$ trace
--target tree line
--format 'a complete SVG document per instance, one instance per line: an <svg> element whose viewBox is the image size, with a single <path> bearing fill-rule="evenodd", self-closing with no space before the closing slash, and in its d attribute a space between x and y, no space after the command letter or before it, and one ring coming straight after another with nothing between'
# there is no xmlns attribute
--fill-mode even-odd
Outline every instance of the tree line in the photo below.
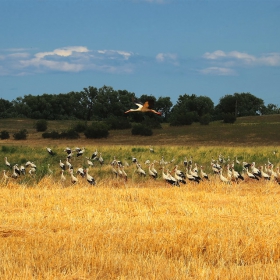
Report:
<svg viewBox="0 0 280 280"><path fill-rule="evenodd" d="M144 95L137 97L135 93L124 90L114 90L111 86L105 86L98 88L90 86L78 92L72 91L68 93L61 94L25 95L14 100L10 101L0 98L0 118L26 118L52 120L65 120L104 121L109 120L124 119L130 122L141 122L151 119L157 120L160 122L168 122L172 125L186 125L195 122L200 122L205 125L214 120L233 120L238 117L259 115L276 114L280 114L280 109L278 105L272 104L265 105L263 100L249 93L235 93L231 95L226 95L220 98L219 103L215 106L213 102L209 97L185 94L179 96L176 105L172 103L170 97L161 97L157 98L151 95ZM145 102L147 100L153 100L154 104L154 109L163 113L161 117L150 114L124 114L125 111L131 108L135 108L135 101Z"/></svg>

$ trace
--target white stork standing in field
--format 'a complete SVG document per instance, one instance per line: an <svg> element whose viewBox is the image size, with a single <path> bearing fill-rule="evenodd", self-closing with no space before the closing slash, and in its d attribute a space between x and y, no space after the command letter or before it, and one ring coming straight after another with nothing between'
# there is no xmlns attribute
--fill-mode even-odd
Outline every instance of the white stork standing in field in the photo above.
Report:
<svg viewBox="0 0 280 280"><path fill-rule="evenodd" d="M122 176L125 180L126 182L128 178L128 176L124 169L124 168L123 164L121 167L122 171Z"/></svg>
<svg viewBox="0 0 280 280"><path fill-rule="evenodd" d="M72 184L76 184L78 181L77 176L76 178L73 174L73 169L71 169L69 170L71 177L71 182Z"/></svg>
<svg viewBox="0 0 280 280"><path fill-rule="evenodd" d="M251 170L254 175L260 177L261 177L261 171L257 168L255 166L255 162L252 162L251 166Z"/></svg>
<svg viewBox="0 0 280 280"><path fill-rule="evenodd" d="M4 157L5 163L7 167L11 168L11 165L8 161L7 157Z"/></svg>
<svg viewBox="0 0 280 280"><path fill-rule="evenodd" d="M87 157L86 156L88 166L91 167L95 166L94 165L94 163Z"/></svg>
<svg viewBox="0 0 280 280"><path fill-rule="evenodd" d="M22 175L25 175L26 174L26 170L24 166L22 164L20 167L20 171Z"/></svg>
<svg viewBox="0 0 280 280"><path fill-rule="evenodd" d="M92 185L95 185L96 183L95 179L90 175L88 173L88 168L85 169L87 170L85 170L87 182Z"/></svg>
<svg viewBox="0 0 280 280"><path fill-rule="evenodd" d="M102 154L100 151L98 160L101 166L102 165L104 164L104 160L102 156Z"/></svg>
<svg viewBox="0 0 280 280"><path fill-rule="evenodd" d="M186 178L190 181L192 181L198 183L201 181L196 177L189 173L189 170L187 166L186 171Z"/></svg>
<svg viewBox="0 0 280 280"><path fill-rule="evenodd" d="M36 172L36 168L35 167L31 167L28 172L29 174L33 176Z"/></svg>
<svg viewBox="0 0 280 280"><path fill-rule="evenodd" d="M177 182L180 183L186 184L185 176L183 177L182 177L179 175L174 171L174 177Z"/></svg>
<svg viewBox="0 0 280 280"><path fill-rule="evenodd" d="M11 176L12 178L16 179L20 176L16 173L15 168L15 164L13 167L13 172Z"/></svg>
<svg viewBox="0 0 280 280"><path fill-rule="evenodd" d="M118 176L118 172L115 168L114 165L111 165L111 168L112 172L115 176L116 178Z"/></svg>
<svg viewBox="0 0 280 280"><path fill-rule="evenodd" d="M82 156L84 154L85 150L84 146L82 149L77 150L77 157Z"/></svg>
<svg viewBox="0 0 280 280"><path fill-rule="evenodd" d="M92 161L93 160L97 159L98 153L97 148L94 153L93 151L93 153L91 157Z"/></svg>
<svg viewBox="0 0 280 280"><path fill-rule="evenodd" d="M66 161L64 166L64 170L67 169L73 169L73 167L71 163L70 162L68 157L66 157Z"/></svg>
<svg viewBox="0 0 280 280"><path fill-rule="evenodd" d="M170 176L167 175L169 174L165 174L164 171L164 166L160 169L162 169L162 177L165 181L167 183L171 185L174 185L176 182L175 178L174 180L171 180Z"/></svg>
<svg viewBox="0 0 280 280"><path fill-rule="evenodd" d="M235 158L235 163L239 165L240 163L241 162L237 159L237 155Z"/></svg>
<svg viewBox="0 0 280 280"><path fill-rule="evenodd" d="M244 180L244 178L241 173L237 171L232 167L232 175L235 180L239 180L238 179Z"/></svg>
<svg viewBox="0 0 280 280"><path fill-rule="evenodd" d="M222 182L224 183L228 183L229 184L231 182L228 178L224 177L222 173L223 169L220 169L219 173L220 173L219 177Z"/></svg>
<svg viewBox="0 0 280 280"><path fill-rule="evenodd" d="M174 182L174 184L172 185L179 187L180 187L179 181L171 175L171 173L167 168L167 175L169 178L169 180Z"/></svg>
<svg viewBox="0 0 280 280"><path fill-rule="evenodd" d="M9 178L6 173L6 170L3 170L3 181L6 182Z"/></svg>
<svg viewBox="0 0 280 280"><path fill-rule="evenodd" d="M152 164L149 165L148 173L151 178L156 179L157 178L157 174L155 174L152 170Z"/></svg>
<svg viewBox="0 0 280 280"><path fill-rule="evenodd" d="M83 168L81 167L79 168L78 168L76 173L80 175L80 176L84 178L85 176L85 172Z"/></svg>
<svg viewBox="0 0 280 280"><path fill-rule="evenodd" d="M185 157L183 163L186 168L188 164L188 162L187 157Z"/></svg>
<svg viewBox="0 0 280 280"><path fill-rule="evenodd" d="M263 166L260 167L261 177L264 178L266 180L270 180L270 176L265 172L263 170Z"/></svg>
<svg viewBox="0 0 280 280"><path fill-rule="evenodd" d="M20 168L19 170L18 164L15 164L14 167L15 172L19 175L21 175Z"/></svg>
<svg viewBox="0 0 280 280"><path fill-rule="evenodd" d="M157 162L155 161L151 164L151 168L152 172L157 176L155 177L158 177L158 173L154 166L154 164Z"/></svg>
<svg viewBox="0 0 280 280"><path fill-rule="evenodd" d="M146 101L144 104L138 103L134 103L139 107L135 109L130 109L124 113L135 112L143 112L143 113L147 112L151 112L153 113L161 116L163 114L160 112L158 112L151 108L152 106L153 108L153 102L152 100L148 100L150 101Z"/></svg>
<svg viewBox="0 0 280 280"><path fill-rule="evenodd" d="M244 168L246 169L246 173L248 177L248 178L252 179L257 180L259 181L259 177L250 172L249 173L248 167Z"/></svg>
<svg viewBox="0 0 280 280"><path fill-rule="evenodd" d="M175 165L175 168L173 170L177 176L182 177L180 178L186 179L186 176L185 175L182 171L178 169L178 165Z"/></svg>
<svg viewBox="0 0 280 280"><path fill-rule="evenodd" d="M208 174L204 172L203 167L202 165L200 168L200 174L202 179L204 179L209 180L209 178Z"/></svg>
<svg viewBox="0 0 280 280"><path fill-rule="evenodd" d="M52 157L54 154L54 153L51 148L47 147L48 148L46 148L48 152Z"/></svg>
<svg viewBox="0 0 280 280"><path fill-rule="evenodd" d="M144 171L139 163L136 163L136 170L138 174L145 177L146 176L146 172Z"/></svg>
<svg viewBox="0 0 280 280"><path fill-rule="evenodd" d="M188 170L188 174L194 177L196 180L197 181L199 182L201 179L201 177L195 172L191 169L191 164Z"/></svg>
<svg viewBox="0 0 280 280"><path fill-rule="evenodd" d="M60 160L59 164L61 169L64 170L65 170L65 164Z"/></svg>
<svg viewBox="0 0 280 280"><path fill-rule="evenodd" d="M64 174L64 170L61 170L61 174L60 178L61 182L65 182L66 180L66 178Z"/></svg>

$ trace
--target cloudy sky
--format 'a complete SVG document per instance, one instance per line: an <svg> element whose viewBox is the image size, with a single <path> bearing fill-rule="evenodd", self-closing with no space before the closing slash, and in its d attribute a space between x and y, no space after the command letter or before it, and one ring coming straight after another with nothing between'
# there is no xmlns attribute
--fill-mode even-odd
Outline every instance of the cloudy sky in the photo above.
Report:
<svg viewBox="0 0 280 280"><path fill-rule="evenodd" d="M264 100L265 104L272 103L280 106L280 1L274 0L118 0L0 0L0 32L1 36L0 53L0 98L10 100L30 94L34 95L67 93L71 91L81 91L84 87L93 86L98 88L104 85L123 90L134 92L138 97L144 94L160 97L170 96L174 104L181 94L195 94L210 97L216 105L224 95L244 92L248 92Z"/></svg>

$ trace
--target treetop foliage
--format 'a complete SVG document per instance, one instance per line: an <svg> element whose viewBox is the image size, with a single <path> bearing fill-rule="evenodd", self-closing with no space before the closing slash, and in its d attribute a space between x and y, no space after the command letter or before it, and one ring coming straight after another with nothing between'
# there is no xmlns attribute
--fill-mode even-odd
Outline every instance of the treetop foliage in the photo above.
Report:
<svg viewBox="0 0 280 280"><path fill-rule="evenodd" d="M111 126L116 126L119 124L113 121L113 118L120 119L126 118L129 123L137 123L145 121L147 116L156 122L169 122L175 125L184 125L203 120L222 120L226 114L231 114L236 117L245 116L267 114L279 114L280 110L278 106L274 104L269 104L266 107L263 100L254 96L250 93L235 93L231 95L228 94L220 98L219 102L215 107L213 102L209 97L185 94L179 96L177 103L173 106L170 97L161 97L157 98L151 95L143 95L138 98L135 93L124 90L114 90L111 86L105 86L98 88L90 86L78 92L71 91L65 94L46 94L34 96L29 94L22 97L17 98L11 102L0 98L0 118L28 118L44 120L54 120L73 119L86 121L106 121L110 119ZM124 114L124 112L131 108L135 108L135 101L138 100L143 103L147 100L153 100L154 104L154 110L161 111L162 117L151 113L142 114L140 113Z"/></svg>

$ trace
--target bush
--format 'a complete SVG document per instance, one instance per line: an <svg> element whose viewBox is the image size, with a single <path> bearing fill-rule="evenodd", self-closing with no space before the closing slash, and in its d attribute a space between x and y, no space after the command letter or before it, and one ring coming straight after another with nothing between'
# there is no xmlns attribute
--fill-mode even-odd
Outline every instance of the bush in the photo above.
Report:
<svg viewBox="0 0 280 280"><path fill-rule="evenodd" d="M154 118L148 117L141 123L145 126L149 127L151 129L162 129L162 128L159 118Z"/></svg>
<svg viewBox="0 0 280 280"><path fill-rule="evenodd" d="M43 138L47 138L58 139L60 138L60 136L59 132L55 131L51 131L53 132L44 132L42 135Z"/></svg>
<svg viewBox="0 0 280 280"><path fill-rule="evenodd" d="M84 133L84 134L86 137L87 138L107 138L109 134L108 127L109 126L105 123L99 122L93 122L91 126L87 127L87 128Z"/></svg>
<svg viewBox="0 0 280 280"><path fill-rule="evenodd" d="M185 113L179 112L181 113L173 114L170 118L170 125L173 126L190 125L198 118L198 116L196 112L183 112Z"/></svg>
<svg viewBox="0 0 280 280"><path fill-rule="evenodd" d="M42 132L47 130L47 121L44 119L40 119L42 120L38 120L35 124L35 127L37 131L38 132Z"/></svg>
<svg viewBox="0 0 280 280"><path fill-rule="evenodd" d="M120 129L127 129L131 128L131 125L127 118L123 117L110 116L106 119L106 123L110 129L115 130Z"/></svg>
<svg viewBox="0 0 280 280"><path fill-rule="evenodd" d="M67 131L65 131L60 134L60 138L72 139L76 139L80 138L80 136L78 132L74 129L70 129Z"/></svg>
<svg viewBox="0 0 280 280"><path fill-rule="evenodd" d="M226 123L234 123L236 120L236 116L234 114L230 113L225 113L223 116L223 122Z"/></svg>
<svg viewBox="0 0 280 280"><path fill-rule="evenodd" d="M132 134L133 135L138 135L147 136L151 136L153 133L152 129L142 124L135 124L134 126L133 124L132 131L131 130Z"/></svg>
<svg viewBox="0 0 280 280"><path fill-rule="evenodd" d="M202 116L201 116L199 121L201 125L209 125L209 122L210 124L212 118L210 114L206 114Z"/></svg>
<svg viewBox="0 0 280 280"><path fill-rule="evenodd" d="M73 128L73 130L74 130L79 133L84 132L86 130L87 126L87 124L82 122L78 122Z"/></svg>
<svg viewBox="0 0 280 280"><path fill-rule="evenodd" d="M24 140L28 137L27 136L28 133L26 129L23 129L13 135L14 139L17 140Z"/></svg>
<svg viewBox="0 0 280 280"><path fill-rule="evenodd" d="M3 130L2 132L1 130L0 137L2 140L5 139L9 139L10 137L9 132L5 130Z"/></svg>

